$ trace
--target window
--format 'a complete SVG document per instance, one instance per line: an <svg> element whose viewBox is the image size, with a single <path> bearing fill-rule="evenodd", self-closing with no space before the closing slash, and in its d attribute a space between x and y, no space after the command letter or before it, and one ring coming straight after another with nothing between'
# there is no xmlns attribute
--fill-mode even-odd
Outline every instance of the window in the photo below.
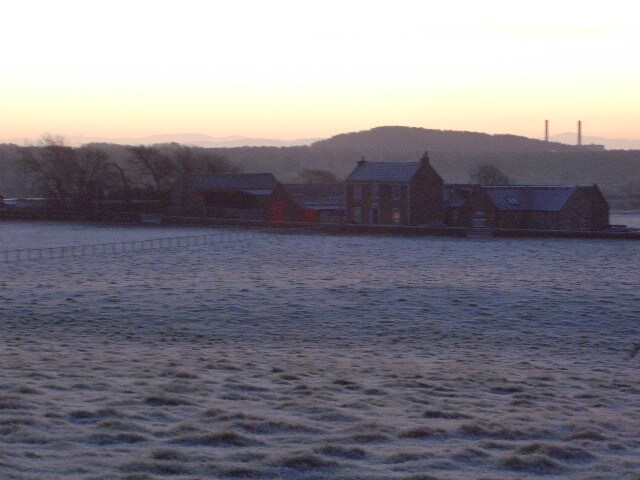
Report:
<svg viewBox="0 0 640 480"><path fill-rule="evenodd" d="M391 220L392 224L396 224L396 225L401 223L401 209L399 208L392 208L391 215Z"/></svg>
<svg viewBox="0 0 640 480"><path fill-rule="evenodd" d="M372 208L370 214L370 223L373 224L378 224L380 220L379 217L379 209L377 208Z"/></svg>
<svg viewBox="0 0 640 480"><path fill-rule="evenodd" d="M378 200L379 198L379 194L380 188L379 184L375 184L375 183L371 185L371 192L372 200Z"/></svg>
<svg viewBox="0 0 640 480"><path fill-rule="evenodd" d="M391 188L391 195L393 200L400 200L402 192L402 187L399 185L392 185Z"/></svg>
<svg viewBox="0 0 640 480"><path fill-rule="evenodd" d="M361 200L362 198L362 185L360 184L354 184L352 187L352 198L355 200Z"/></svg>
<svg viewBox="0 0 640 480"><path fill-rule="evenodd" d="M352 221L355 223L363 223L362 220L362 208L360 207L353 207L352 210Z"/></svg>
<svg viewBox="0 0 640 480"><path fill-rule="evenodd" d="M519 205L519 204L518 200L514 197L505 197L505 200L511 205L515 205L513 206Z"/></svg>

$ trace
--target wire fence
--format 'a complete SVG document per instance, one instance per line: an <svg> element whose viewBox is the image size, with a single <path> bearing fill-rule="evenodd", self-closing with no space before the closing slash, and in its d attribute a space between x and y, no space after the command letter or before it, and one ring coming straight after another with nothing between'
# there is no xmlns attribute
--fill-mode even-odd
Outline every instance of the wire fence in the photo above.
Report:
<svg viewBox="0 0 640 480"><path fill-rule="evenodd" d="M227 242L236 242L265 237L265 232L260 230L247 230L220 232L190 236L182 236L119 242L37 248L0 251L0 261L6 263L34 260L45 260L87 256L93 256L109 254L123 254L163 249L183 248L208 245Z"/></svg>

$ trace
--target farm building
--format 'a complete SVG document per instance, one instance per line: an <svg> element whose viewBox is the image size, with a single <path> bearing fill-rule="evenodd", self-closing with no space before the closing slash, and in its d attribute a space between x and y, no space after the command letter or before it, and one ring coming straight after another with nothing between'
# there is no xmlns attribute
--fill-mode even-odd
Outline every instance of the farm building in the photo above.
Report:
<svg viewBox="0 0 640 480"><path fill-rule="evenodd" d="M306 223L343 223L345 215L344 194L344 185L340 184L286 184L285 187L293 200L302 210L302 221Z"/></svg>
<svg viewBox="0 0 640 480"><path fill-rule="evenodd" d="M480 185L474 184L445 184L443 188L444 200L444 224L449 227L470 227L477 224L481 226L485 225L486 212L492 212L494 208L489 198Z"/></svg>
<svg viewBox="0 0 640 480"><path fill-rule="evenodd" d="M269 221L275 222L294 221L299 221L301 214L300 210L292 200L283 185L278 182L271 173L253 173L251 174L201 174L189 175L181 178L174 184L171 194L171 205L170 212L174 215L199 216L212 218Z"/></svg>
<svg viewBox="0 0 640 480"><path fill-rule="evenodd" d="M443 221L443 180L430 164L427 153L425 153L420 162L368 162L362 159L345 181L346 189L346 205L347 221L351 223L364 224L429 225L441 225Z"/></svg>
<svg viewBox="0 0 640 480"><path fill-rule="evenodd" d="M444 191L446 225L455 227L484 226L492 228L577 231L598 231L606 228L609 221L609 207L597 186L499 186L458 185L446 185Z"/></svg>

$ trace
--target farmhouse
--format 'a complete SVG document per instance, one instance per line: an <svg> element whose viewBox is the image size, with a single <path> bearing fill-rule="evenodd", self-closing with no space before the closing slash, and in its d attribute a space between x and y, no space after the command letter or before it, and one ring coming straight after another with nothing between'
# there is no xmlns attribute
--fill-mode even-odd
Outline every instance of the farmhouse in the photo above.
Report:
<svg viewBox="0 0 640 480"><path fill-rule="evenodd" d="M446 185L444 191L446 225L454 227L484 226L492 228L550 230L577 231L597 231L606 229L609 221L609 206L597 186L491 186L469 185Z"/></svg>
<svg viewBox="0 0 640 480"><path fill-rule="evenodd" d="M225 219L255 220L276 222L295 221L300 220L300 210L291 199L285 188L269 173L254 173L252 174L197 174L184 176L177 181L172 188L170 212L174 215L196 216Z"/></svg>
<svg viewBox="0 0 640 480"><path fill-rule="evenodd" d="M347 221L351 223L364 224L429 225L434 227L443 223L443 180L430 164L426 151L420 162L368 162L363 159L359 161L355 169L345 180L346 190L346 207Z"/></svg>

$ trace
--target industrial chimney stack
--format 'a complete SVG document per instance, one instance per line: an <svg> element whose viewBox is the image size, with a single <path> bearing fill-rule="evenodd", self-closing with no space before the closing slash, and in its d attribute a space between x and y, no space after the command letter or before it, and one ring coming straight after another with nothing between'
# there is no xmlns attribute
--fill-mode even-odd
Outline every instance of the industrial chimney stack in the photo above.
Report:
<svg viewBox="0 0 640 480"><path fill-rule="evenodd" d="M579 119L578 124L577 142L578 146L582 146L582 123Z"/></svg>
<svg viewBox="0 0 640 480"><path fill-rule="evenodd" d="M548 142L549 140L549 120L545 120L545 142Z"/></svg>

